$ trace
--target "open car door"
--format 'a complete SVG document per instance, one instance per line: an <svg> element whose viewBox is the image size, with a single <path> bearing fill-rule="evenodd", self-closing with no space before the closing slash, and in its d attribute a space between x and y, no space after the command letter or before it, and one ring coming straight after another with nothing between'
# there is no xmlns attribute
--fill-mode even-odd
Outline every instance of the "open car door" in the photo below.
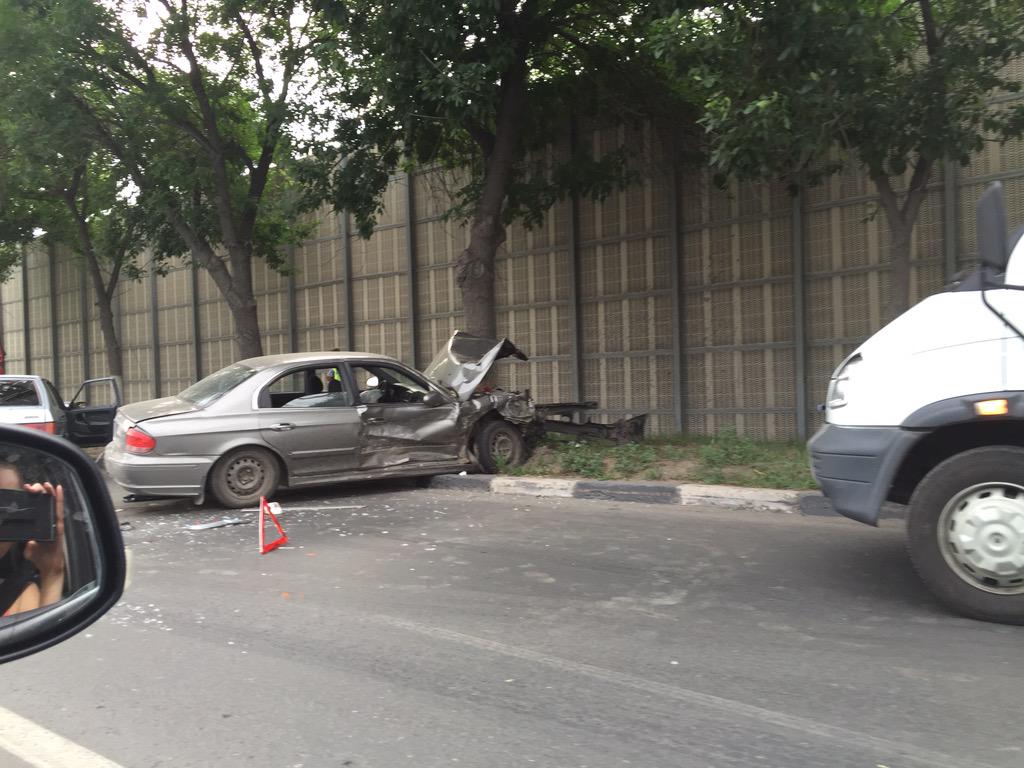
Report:
<svg viewBox="0 0 1024 768"><path fill-rule="evenodd" d="M118 408L122 401L120 382L116 377L105 377L86 381L81 386L67 409L68 423L68 436L71 441L81 446L95 446L104 445L112 440L113 422Z"/></svg>

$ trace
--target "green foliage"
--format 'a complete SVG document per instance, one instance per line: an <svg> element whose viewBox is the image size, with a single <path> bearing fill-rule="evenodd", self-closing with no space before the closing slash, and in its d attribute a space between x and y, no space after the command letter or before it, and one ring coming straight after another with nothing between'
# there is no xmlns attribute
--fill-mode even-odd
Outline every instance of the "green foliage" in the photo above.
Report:
<svg viewBox="0 0 1024 768"><path fill-rule="evenodd" d="M629 477L639 474L656 461L658 457L656 449L652 446L641 443L631 443L616 447L610 451L616 473L621 477Z"/></svg>
<svg viewBox="0 0 1024 768"><path fill-rule="evenodd" d="M691 80L705 107L701 121L708 133L711 161L722 173L755 178L810 176L812 180L836 169L829 152L836 146L852 151L873 175L902 175L908 168L950 156L965 164L987 139L1001 140L1024 131L1024 109L1019 104L991 103L991 95L1019 92L1020 86L1003 68L1024 52L1024 4L1019 0L921 0L902 3L836 0L747 0L708 8L701 14L677 13L654 24L649 44L656 55L675 63L682 75Z"/></svg>
<svg viewBox="0 0 1024 768"><path fill-rule="evenodd" d="M543 440L526 465L507 469L508 474L520 476L574 476L594 479L663 480L762 487L803 489L815 487L804 446L792 443L754 441L727 430L710 438L683 435L655 436L634 444L619 445L597 440L579 442L552 435Z"/></svg>
<svg viewBox="0 0 1024 768"><path fill-rule="evenodd" d="M495 195L502 220L537 224L554 201L572 192L601 198L630 180L628 149L595 156L581 147L569 148L570 116L636 121L641 111L669 111L679 106L664 85L664 67L639 45L639 35L662 4L636 1L583 3L536 0L521 3L510 0L326 0L321 4L352 52L346 64L365 92L365 108L337 114L337 153L344 161L330 177L313 183L332 191L335 206L354 212L360 231L367 234L380 210L380 197L392 168L416 164L448 171L453 204L448 216L467 220ZM511 170L506 174L498 168L505 156L511 156Z"/></svg>
<svg viewBox="0 0 1024 768"><path fill-rule="evenodd" d="M756 461L764 457L764 448L748 438L738 435L732 430L724 430L713 436L709 442L698 449L698 455L704 466L717 468L722 466L748 464Z"/></svg>
<svg viewBox="0 0 1024 768"><path fill-rule="evenodd" d="M558 457L562 471L568 474L572 474L592 479L607 479L608 475L606 470L605 453L594 445L586 442L578 443L565 443L558 452Z"/></svg>
<svg viewBox="0 0 1024 768"><path fill-rule="evenodd" d="M0 25L5 31L0 60L19 74L14 88L47 95L54 105L46 113L74 125L80 140L69 145L78 154L78 144L101 149L119 178L128 179L148 238L158 256L188 254L208 270L234 314L242 352L259 353L259 338L252 284L252 257L262 257L275 269L286 271L285 249L309 236L312 224L301 215L321 202L299 183L298 158L309 164L325 161L307 148L331 119L329 101L345 87L337 44L304 0L265 3L248 0L202 0L141 5L125 0L0 0ZM22 114L34 118L32 101L22 97Z"/></svg>

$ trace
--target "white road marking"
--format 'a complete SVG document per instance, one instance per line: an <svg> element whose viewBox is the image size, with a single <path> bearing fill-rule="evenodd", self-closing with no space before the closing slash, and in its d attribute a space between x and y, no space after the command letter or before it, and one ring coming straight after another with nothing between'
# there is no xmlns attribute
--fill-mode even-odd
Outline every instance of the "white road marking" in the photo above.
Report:
<svg viewBox="0 0 1024 768"><path fill-rule="evenodd" d="M122 768L120 765L0 706L0 748L35 768Z"/></svg>
<svg viewBox="0 0 1024 768"><path fill-rule="evenodd" d="M642 678L628 674L434 626L383 615L366 616L371 623L405 630L429 637L456 643L477 649L539 664L565 672L581 675L613 685L663 697L707 710L713 710L732 718L740 718L778 727L877 754L888 761L896 759L930 768L962 768L966 764L960 759L911 744L888 739L698 691ZM971 759L971 768L988 768L988 766Z"/></svg>

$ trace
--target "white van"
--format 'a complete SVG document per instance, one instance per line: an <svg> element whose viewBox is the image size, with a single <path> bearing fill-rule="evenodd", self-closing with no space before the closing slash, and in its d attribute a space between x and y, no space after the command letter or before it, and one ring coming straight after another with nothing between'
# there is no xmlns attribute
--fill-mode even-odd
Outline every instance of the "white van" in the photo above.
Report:
<svg viewBox="0 0 1024 768"><path fill-rule="evenodd" d="M933 593L950 608L974 618L1024 625L1024 304L1024 228L1007 240L1001 184L990 185L978 206L978 233L981 264L972 274L943 293L926 298L872 336L840 365L831 378L825 409L826 422L809 443L814 476L839 513L874 526L885 501L907 504L908 550L916 570Z"/></svg>

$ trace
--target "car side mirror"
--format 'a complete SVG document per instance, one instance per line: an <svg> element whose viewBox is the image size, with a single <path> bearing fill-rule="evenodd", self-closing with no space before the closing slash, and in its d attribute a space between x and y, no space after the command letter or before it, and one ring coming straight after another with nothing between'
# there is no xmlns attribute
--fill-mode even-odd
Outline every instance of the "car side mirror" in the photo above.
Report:
<svg viewBox="0 0 1024 768"><path fill-rule="evenodd" d="M0 663L27 656L70 638L104 614L120 598L125 582L125 554L118 521L106 486L94 462L70 442L44 433L0 425Z"/></svg>
<svg viewBox="0 0 1024 768"><path fill-rule="evenodd" d="M423 397L422 403L428 407L435 407L445 403L445 397L435 390L431 390Z"/></svg>

